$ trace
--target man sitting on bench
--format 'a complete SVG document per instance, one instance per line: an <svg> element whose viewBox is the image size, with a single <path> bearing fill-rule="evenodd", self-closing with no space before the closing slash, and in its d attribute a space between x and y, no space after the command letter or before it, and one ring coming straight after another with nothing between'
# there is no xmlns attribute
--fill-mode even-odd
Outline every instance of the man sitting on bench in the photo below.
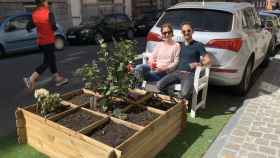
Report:
<svg viewBox="0 0 280 158"><path fill-rule="evenodd" d="M187 22L184 22L181 26L181 31L185 40L181 45L181 50L179 59L179 63L176 70L170 73L165 76L159 81L157 83L157 89L161 91L162 91L166 90L169 86L179 82L181 83L181 94L180 98L185 99L189 98L191 96L194 82L194 76L195 70L197 66L206 65L210 64L210 60L209 56L206 51L203 44L192 39L192 33L193 35L192 27L191 23Z"/></svg>

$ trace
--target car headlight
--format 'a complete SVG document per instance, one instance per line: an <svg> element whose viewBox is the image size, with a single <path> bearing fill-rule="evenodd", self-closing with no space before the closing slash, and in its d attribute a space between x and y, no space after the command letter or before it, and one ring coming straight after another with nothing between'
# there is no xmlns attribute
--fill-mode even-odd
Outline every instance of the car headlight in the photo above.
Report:
<svg viewBox="0 0 280 158"><path fill-rule="evenodd" d="M90 29L83 29L81 32L81 34L88 34L90 31Z"/></svg>

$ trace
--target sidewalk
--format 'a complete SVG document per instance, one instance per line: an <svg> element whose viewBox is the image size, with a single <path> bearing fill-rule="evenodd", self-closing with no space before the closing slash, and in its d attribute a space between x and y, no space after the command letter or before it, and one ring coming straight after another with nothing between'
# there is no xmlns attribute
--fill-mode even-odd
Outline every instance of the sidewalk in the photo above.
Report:
<svg viewBox="0 0 280 158"><path fill-rule="evenodd" d="M236 113L225 127L205 154L204 158L280 158L280 59L279 55L273 58L268 68L263 72L250 91L244 104Z"/></svg>

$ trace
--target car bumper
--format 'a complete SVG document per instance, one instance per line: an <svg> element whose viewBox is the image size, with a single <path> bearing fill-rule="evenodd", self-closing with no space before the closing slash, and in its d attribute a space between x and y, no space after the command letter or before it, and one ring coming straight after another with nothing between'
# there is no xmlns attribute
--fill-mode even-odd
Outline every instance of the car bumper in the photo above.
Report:
<svg viewBox="0 0 280 158"><path fill-rule="evenodd" d="M213 69L210 73L209 83L212 85L226 86L230 86L237 85L241 82L242 77L242 73L238 72L238 71L234 73L222 72L213 72Z"/></svg>

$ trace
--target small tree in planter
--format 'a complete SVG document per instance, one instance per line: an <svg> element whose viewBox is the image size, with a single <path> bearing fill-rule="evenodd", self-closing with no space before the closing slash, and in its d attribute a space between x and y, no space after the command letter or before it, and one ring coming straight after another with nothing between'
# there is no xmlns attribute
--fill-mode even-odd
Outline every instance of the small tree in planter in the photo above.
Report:
<svg viewBox="0 0 280 158"><path fill-rule="evenodd" d="M94 60L90 66L90 64L86 64L82 66L83 67L77 69L75 73L76 75L81 76L85 84L84 88L85 87L87 89L91 89L95 90L93 89L97 86L92 83L98 79L98 76L99 70L97 65Z"/></svg>
<svg viewBox="0 0 280 158"><path fill-rule="evenodd" d="M129 88L133 88L136 80L134 76L131 72L132 66L132 62L135 58L137 53L136 48L136 42L128 40L123 40L118 42L114 40L113 43L113 48L109 49L107 44L100 40L100 48L98 52L98 56L97 63L93 62L92 65L85 64L82 68L77 69L76 73L83 77L83 81L85 81L86 85L92 85L93 81L95 83L95 87L94 91L96 91L103 97L98 100L98 106L94 104L93 108L100 108L103 112L107 112L109 109L113 109L113 114L121 115L119 109L115 108L113 98L119 98L125 102L127 101L128 94L129 92ZM96 98L91 98L89 103L96 103Z"/></svg>
<svg viewBox="0 0 280 158"><path fill-rule="evenodd" d="M60 102L62 101L59 94L57 93L50 94L50 92L48 90L44 89L37 89L39 90L35 90L34 96L36 100L36 113L40 113L42 116L46 117L53 112L54 112L60 108L64 107L63 106Z"/></svg>
<svg viewBox="0 0 280 158"><path fill-rule="evenodd" d="M126 101L129 93L129 88L133 88L135 81L135 77L130 71L132 66L130 65L135 58L137 53L136 50L136 43L132 41L128 40L124 40L119 42L114 41L114 46L110 51L106 43L101 43L101 47L98 52L99 58L100 63L106 65L105 70L105 75L100 87L98 87L98 92L103 96L99 103L103 110L106 111L113 103L113 99L114 97L122 99L124 101ZM114 114L119 114L118 110L116 113Z"/></svg>

